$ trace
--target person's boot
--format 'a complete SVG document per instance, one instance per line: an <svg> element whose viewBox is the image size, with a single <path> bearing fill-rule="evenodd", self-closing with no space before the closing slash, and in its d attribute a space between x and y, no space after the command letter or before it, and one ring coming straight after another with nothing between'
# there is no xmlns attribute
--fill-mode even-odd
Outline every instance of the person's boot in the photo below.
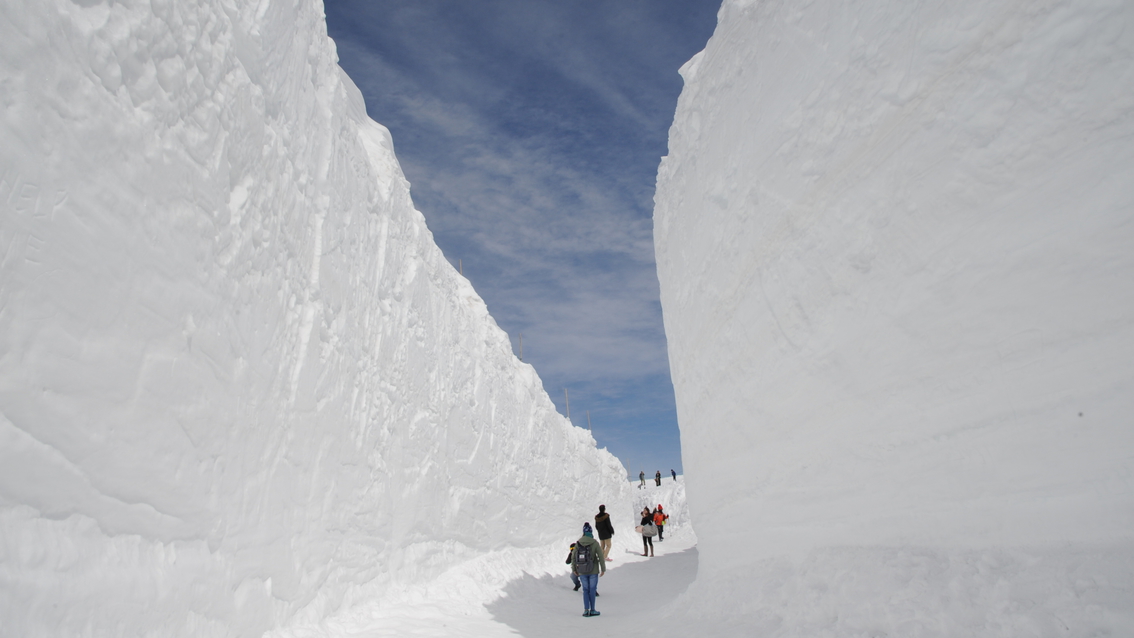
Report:
<svg viewBox="0 0 1134 638"><path fill-rule="evenodd" d="M573 590L574 591L579 591L581 585L576 585Z"/></svg>

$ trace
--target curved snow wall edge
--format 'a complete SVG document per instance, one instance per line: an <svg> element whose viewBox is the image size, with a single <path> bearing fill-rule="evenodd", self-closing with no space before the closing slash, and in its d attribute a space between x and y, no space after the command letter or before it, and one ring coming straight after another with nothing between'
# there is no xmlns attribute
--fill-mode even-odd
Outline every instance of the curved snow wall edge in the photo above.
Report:
<svg viewBox="0 0 1134 638"><path fill-rule="evenodd" d="M864 575L883 563L877 555L864 564L825 555L828 594L778 598L767 590L740 602L728 594L744 582L771 590L777 574L804 589L812 586L798 566L779 572L761 560L799 560L834 547L931 547L946 572L951 554L997 547L1116 551L1129 566L1131 554L1134 380L1134 149L1134 7L1119 0L1087 2L995 3L817 2L808 4L726 1L713 39L682 71L686 81L659 174L655 213L655 241L691 512L697 523L701 567L697 587L734 583L702 601L760 616L810 600L813 610L767 626L819 631L801 619L824 606L816 601L855 589L846 574ZM1117 584L1088 569L1105 599L1130 601L1128 575ZM1055 591L1074 602L1075 561L1069 558ZM1019 558L1004 583L1034 576ZM1046 594L1028 593L1041 615ZM868 605L847 612L847 618L872 613ZM1078 613L1097 601L1080 598Z"/></svg>
<svg viewBox="0 0 1134 638"><path fill-rule="evenodd" d="M615 500L628 489L621 464L556 413L532 367L522 364L472 288L444 259L412 202L385 129L367 119L359 92L339 70L319 2L53 2L8 2L0 11L0 99L5 109L0 141L0 245L0 573L5 629L26 636L82 632L179 635L257 635L284 622L316 620L356 597L421 582L463 560L509 546L537 546L571 533L599 499Z"/></svg>

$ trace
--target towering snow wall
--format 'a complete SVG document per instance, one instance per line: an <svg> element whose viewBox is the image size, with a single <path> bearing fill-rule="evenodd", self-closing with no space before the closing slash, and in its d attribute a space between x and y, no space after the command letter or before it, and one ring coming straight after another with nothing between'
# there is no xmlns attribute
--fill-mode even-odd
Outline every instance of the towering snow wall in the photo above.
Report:
<svg viewBox="0 0 1134 638"><path fill-rule="evenodd" d="M663 310L677 397L689 502L700 544L699 601L776 635L1091 635L1131 634L1134 603L1134 86L1134 4L1121 0L908 2L904 0L795 2L726 0L708 47L681 70L686 81L657 181L655 236Z"/></svg>
<svg viewBox="0 0 1134 638"><path fill-rule="evenodd" d="M596 503L628 494L624 468L588 435L558 415L531 367L517 361L481 299L444 259L412 202L385 129L367 119L360 93L339 69L317 0L229 2L10 0L0 3L0 538L0 634L7 636L258 636L271 627L317 620L346 603L412 587L472 558L555 542L577 531Z"/></svg>

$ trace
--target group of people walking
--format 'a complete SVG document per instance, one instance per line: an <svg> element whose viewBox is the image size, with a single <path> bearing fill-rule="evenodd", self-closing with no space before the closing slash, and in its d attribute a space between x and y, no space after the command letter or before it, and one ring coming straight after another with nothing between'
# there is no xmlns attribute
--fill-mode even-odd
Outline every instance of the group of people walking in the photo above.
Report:
<svg viewBox="0 0 1134 638"><path fill-rule="evenodd" d="M610 552L614 530L612 523L604 505L599 505L599 513L594 517L595 524L593 528L589 522L584 522L582 535L576 542L571 544L566 563L571 565L571 578L574 585L574 592L583 589L584 617L597 616L601 613L595 609L595 600L598 596L597 587L599 577L604 576L606 571L605 562L611 561ZM663 511L663 505L659 504L652 512L648 507L644 507L641 513L641 523L635 530L643 536L643 556L654 556L653 537L657 536L659 541L663 540L664 525L669 516ZM598 541L593 537L598 532Z"/></svg>
<svg viewBox="0 0 1134 638"><path fill-rule="evenodd" d="M644 471L640 471L639 477L640 481L639 489L646 487L645 478L646 476ZM661 487L662 477L660 470L657 470L655 474L655 482L656 486ZM673 479L676 483L677 477L675 470L672 469L670 471Z"/></svg>

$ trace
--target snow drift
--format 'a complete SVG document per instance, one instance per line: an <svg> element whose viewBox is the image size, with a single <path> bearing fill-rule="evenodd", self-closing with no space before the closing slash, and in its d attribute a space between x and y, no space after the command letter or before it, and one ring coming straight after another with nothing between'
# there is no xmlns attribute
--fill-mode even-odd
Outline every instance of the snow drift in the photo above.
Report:
<svg viewBox="0 0 1134 638"><path fill-rule="evenodd" d="M659 174L655 214L656 251L692 516L697 522L701 570L686 606L777 635L1106 635L1134 632L1134 426L1134 28L1134 4L1120 0L1027 3L987 2L821 1L807 4L726 0L711 42L681 70L686 81Z"/></svg>
<svg viewBox="0 0 1134 638"><path fill-rule="evenodd" d="M15 1L0 4L0 404L0 611L4 635L257 635L285 623L315 622L363 596L378 601L492 552L539 548L575 535L598 501L629 509L625 470L588 435L558 415L531 367L519 362L478 296L441 255L413 204L385 129L367 119L360 93L339 70L319 2Z"/></svg>

